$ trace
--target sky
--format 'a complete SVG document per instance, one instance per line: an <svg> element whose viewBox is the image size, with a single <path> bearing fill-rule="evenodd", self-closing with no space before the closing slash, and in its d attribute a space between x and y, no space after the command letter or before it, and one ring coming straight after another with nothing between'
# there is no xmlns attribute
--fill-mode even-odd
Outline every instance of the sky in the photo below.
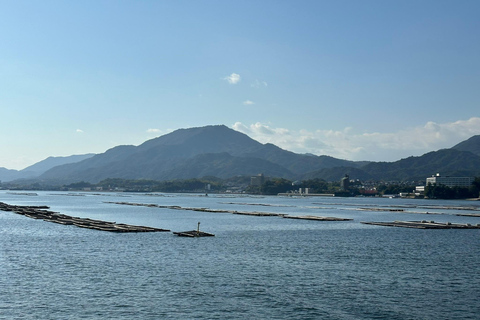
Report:
<svg viewBox="0 0 480 320"><path fill-rule="evenodd" d="M351 160L392 161L450 147L480 132L480 18L480 1L404 0L321 1L246 0L106 1L101 0L65 1L0 1L0 167L20 170L48 157L101 152L118 145L135 145L177 129L222 124L246 134L263 143L273 143L284 149Z"/></svg>

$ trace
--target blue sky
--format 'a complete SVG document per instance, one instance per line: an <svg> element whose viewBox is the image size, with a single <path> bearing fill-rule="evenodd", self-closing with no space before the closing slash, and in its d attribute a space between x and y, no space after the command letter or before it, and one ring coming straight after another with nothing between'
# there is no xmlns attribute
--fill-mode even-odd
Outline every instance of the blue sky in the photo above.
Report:
<svg viewBox="0 0 480 320"><path fill-rule="evenodd" d="M480 132L480 80L479 1L131 1L0 1L0 158L0 168L21 169L47 157L102 152L117 145L137 144L176 129L223 123L264 143L271 142L291 151L328 155L351 160L391 161L451 146Z"/></svg>

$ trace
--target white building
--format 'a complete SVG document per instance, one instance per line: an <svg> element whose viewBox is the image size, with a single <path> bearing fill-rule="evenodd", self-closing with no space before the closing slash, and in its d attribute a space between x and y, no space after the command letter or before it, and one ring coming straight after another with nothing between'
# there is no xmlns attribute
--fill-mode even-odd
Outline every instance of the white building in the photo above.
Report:
<svg viewBox="0 0 480 320"><path fill-rule="evenodd" d="M444 185L448 187L470 187L475 179L472 177L457 177L441 176L438 172L437 174L432 176L426 179L426 184L428 185L429 183L433 185Z"/></svg>

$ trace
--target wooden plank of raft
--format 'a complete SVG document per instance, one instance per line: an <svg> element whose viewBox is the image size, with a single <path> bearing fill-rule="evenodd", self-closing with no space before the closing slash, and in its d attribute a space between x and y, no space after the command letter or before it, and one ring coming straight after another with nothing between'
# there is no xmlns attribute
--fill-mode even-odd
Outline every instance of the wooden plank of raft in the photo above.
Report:
<svg viewBox="0 0 480 320"><path fill-rule="evenodd" d="M448 222L442 223L431 221L427 221L404 221L382 222L360 222L363 224L383 226L396 227L412 228L421 229L480 229L480 224L473 225L469 224L456 224Z"/></svg>
<svg viewBox="0 0 480 320"><path fill-rule="evenodd" d="M172 233L174 234L183 237L201 237L214 236L214 234L204 232L195 230L191 230L193 231L175 232Z"/></svg>
<svg viewBox="0 0 480 320"><path fill-rule="evenodd" d="M310 215L302 216L296 216L284 215L283 218L294 219L310 220L323 221L351 221L354 219L344 218L330 217L314 216Z"/></svg>
<svg viewBox="0 0 480 320"><path fill-rule="evenodd" d="M125 224L116 224L118 223L86 218L80 218L57 213L52 211L44 210L45 206L31 207L10 205L0 202L0 210L7 211L11 211L24 216L35 219L42 219L47 222L52 222L65 225L73 225L78 227L102 231L117 232L167 232L171 230L150 227L129 225Z"/></svg>

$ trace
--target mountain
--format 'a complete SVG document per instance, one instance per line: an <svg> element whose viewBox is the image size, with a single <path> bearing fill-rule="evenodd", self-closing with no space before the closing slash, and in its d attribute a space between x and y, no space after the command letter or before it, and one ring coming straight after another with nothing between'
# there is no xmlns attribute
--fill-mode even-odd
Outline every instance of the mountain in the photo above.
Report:
<svg viewBox="0 0 480 320"><path fill-rule="evenodd" d="M340 167L326 168L318 170L302 175L301 180L305 180L319 178L323 179L327 181L338 181L347 174L353 179L359 179L363 181L374 180L382 180L380 179L376 179L370 174L360 168L350 167L345 167L344 166Z"/></svg>
<svg viewBox="0 0 480 320"><path fill-rule="evenodd" d="M266 176L281 177L294 180L320 178L330 181L338 181L347 173L352 179L410 181L422 180L436 173L453 176L480 176L480 136L475 136L451 148L430 152L418 157L410 157L393 162L357 162L338 159L327 156L317 156L309 154L297 154L280 148L272 144L263 144L250 138L244 134L220 125L183 129L149 140L138 146L128 145L114 147L101 154L87 155L83 158L70 158L71 162L53 167L42 174L37 178L51 184L65 184L82 181L94 183L109 178L165 180L199 178L206 176L215 176L219 178L228 178L241 175L255 175L263 172ZM29 168L30 172L39 172L47 168L46 163L53 166L54 161L50 158ZM0 168L0 176L13 177L15 172Z"/></svg>
<svg viewBox="0 0 480 320"><path fill-rule="evenodd" d="M480 135L476 135L458 144L451 148L453 149L461 151L469 151L479 156L480 156Z"/></svg>
<svg viewBox="0 0 480 320"><path fill-rule="evenodd" d="M138 146L119 146L80 162L55 167L41 175L41 179L65 183L69 182L84 181L95 183L107 178L142 179L153 179L160 180L182 178L198 178L208 175L226 178L238 175L252 175L260 173L270 176L292 178L310 171L341 166L356 166L355 162L324 156L299 155L270 144L261 144L244 134L220 125L183 129L149 140Z"/></svg>
<svg viewBox="0 0 480 320"><path fill-rule="evenodd" d="M65 164L78 162L89 158L95 154L91 153L93 154L75 155L63 157L49 157L43 160L21 170L11 170L4 168L0 168L0 181L6 182L21 179L32 179L37 177L54 167Z"/></svg>
<svg viewBox="0 0 480 320"><path fill-rule="evenodd" d="M75 155L63 157L49 157L26 168L20 171L23 172L30 172L38 176L42 174L52 168L60 165L78 162L92 157L96 154L91 153L89 154L79 155Z"/></svg>
<svg viewBox="0 0 480 320"><path fill-rule="evenodd" d="M6 182L14 180L23 178L22 174L17 170L8 169L1 167L0 168L0 182Z"/></svg>
<svg viewBox="0 0 480 320"><path fill-rule="evenodd" d="M468 151L465 147L465 152L454 148L448 149L444 149L427 153L421 156L414 157L410 157L393 162L371 162L359 167L339 167L322 169L314 172L310 172L302 177L302 179L322 178L328 181L337 180L345 173L349 174L351 178L363 180L405 181L415 181L424 180L436 173L440 173L444 176L480 176L480 156ZM473 149L477 145L470 145Z"/></svg>
<svg viewBox="0 0 480 320"><path fill-rule="evenodd" d="M370 163L360 168L371 175L376 179L405 181L403 180L422 180L434 174L439 173L446 176L480 176L480 157L468 151L460 151L453 149L443 149L438 151L430 152L418 157L411 157L394 162L380 162Z"/></svg>
<svg viewBox="0 0 480 320"><path fill-rule="evenodd" d="M329 181L339 180L344 174L348 174L352 179L386 181L419 181L424 180L436 173L440 173L444 176L480 176L480 157L468 151L460 151L453 149L443 149L438 151L430 152L418 157L410 157L393 162L371 162L358 168L350 167L343 167L327 168L307 173L301 179L307 179L320 178Z"/></svg>
<svg viewBox="0 0 480 320"><path fill-rule="evenodd" d="M269 176L288 178L294 176L291 172L279 165L259 158L235 157L225 152L226 153L215 154L211 153L198 155L190 159L187 159L179 163L170 169L165 171L159 180L186 179L193 177L215 176L224 179L240 175L247 175L251 176L256 175L260 172L265 173Z"/></svg>
<svg viewBox="0 0 480 320"><path fill-rule="evenodd" d="M342 166L355 167L359 167L364 163L345 160L342 160L328 156L323 155L321 156L303 155L284 150L272 144L267 143L253 152L246 153L245 156L246 156L264 159L280 165L288 169L293 173L300 175L312 171Z"/></svg>

